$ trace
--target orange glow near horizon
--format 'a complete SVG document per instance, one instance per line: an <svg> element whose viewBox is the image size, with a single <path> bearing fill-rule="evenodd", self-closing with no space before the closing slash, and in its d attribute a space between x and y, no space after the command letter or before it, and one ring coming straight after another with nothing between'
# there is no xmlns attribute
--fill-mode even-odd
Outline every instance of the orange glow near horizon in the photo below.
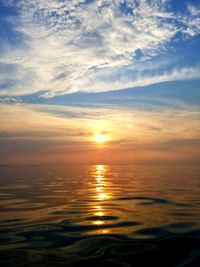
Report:
<svg viewBox="0 0 200 267"><path fill-rule="evenodd" d="M75 107L49 107L49 111L44 111L40 105L26 105L22 104L10 105L0 103L1 115L0 121L1 143L0 164L5 165L18 165L51 164L55 165L78 164L128 164L170 164L178 161L181 165L183 162L196 163L200 157L199 140L200 125L197 120L199 116L199 110L194 109L182 111L170 109L162 109L151 114L147 111L139 111L135 109L104 108L96 110L95 115L93 109L86 109ZM61 111L78 115L67 118L54 114L57 108ZM99 182L103 179L100 174L98 177ZM100 165L99 169L104 168ZM93 114L92 118L89 114Z"/></svg>

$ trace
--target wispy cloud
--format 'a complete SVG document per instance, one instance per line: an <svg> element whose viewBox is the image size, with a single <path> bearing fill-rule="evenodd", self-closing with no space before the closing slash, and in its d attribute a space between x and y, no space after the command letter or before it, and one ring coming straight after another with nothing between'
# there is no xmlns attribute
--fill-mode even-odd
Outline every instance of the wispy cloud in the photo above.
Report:
<svg viewBox="0 0 200 267"><path fill-rule="evenodd" d="M200 20L198 7L188 5L187 10L183 15L177 14L168 8L169 1L165 0L138 1L120 0L99 0L95 1L83 0L59 1L35 0L31 1L25 0L14 1L6 0L5 5L17 9L17 15L9 16L3 19L9 24L10 29L14 29L16 34L21 34L23 42L19 45L11 44L9 38L4 41L4 46L1 50L1 61L0 65L2 70L0 81L1 95L23 95L45 90L44 97L50 97L59 94L64 94L79 91L105 91L150 84L163 81L199 78L199 67L184 67L167 69L165 72L155 75L150 72L142 72L136 68L139 62L148 63L151 58L166 52L170 41L180 32L183 39L192 37L200 33ZM159 71L159 62L155 68ZM129 71L131 65L133 72ZM163 62L163 70L165 66Z"/></svg>
<svg viewBox="0 0 200 267"><path fill-rule="evenodd" d="M123 71L118 69L113 69L109 70L101 69L101 70L91 74L81 80L76 82L76 89L79 91L83 90L80 88L86 88L85 91L92 92L100 92L114 90L119 90L123 88L128 88L140 86L145 86L158 83L169 81L181 80L200 79L200 66L195 66L197 67L192 67L177 69L168 70L168 71L163 70L162 72L155 74L145 74L140 71L129 70L123 69ZM44 95L48 97L48 93Z"/></svg>

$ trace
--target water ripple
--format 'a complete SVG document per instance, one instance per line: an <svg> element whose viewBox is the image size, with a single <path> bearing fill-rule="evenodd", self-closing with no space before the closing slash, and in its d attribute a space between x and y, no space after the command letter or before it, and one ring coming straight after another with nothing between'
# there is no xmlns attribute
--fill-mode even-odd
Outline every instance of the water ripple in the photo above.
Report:
<svg viewBox="0 0 200 267"><path fill-rule="evenodd" d="M1 168L0 191L0 246L1 266L45 266L57 266L66 266L63 262L68 262L72 266L148 266L149 262L153 260L156 266L184 266L191 263L195 265L200 262L198 251L199 247L200 229L200 168L195 167L189 170L183 167L160 167L153 166L141 168L141 166L98 166L73 166L54 168L19 168L11 167ZM177 248L185 243L185 252L178 256L173 252L173 248L178 255ZM165 259L161 264L156 257L157 252ZM174 257L174 261L167 257L167 253Z"/></svg>

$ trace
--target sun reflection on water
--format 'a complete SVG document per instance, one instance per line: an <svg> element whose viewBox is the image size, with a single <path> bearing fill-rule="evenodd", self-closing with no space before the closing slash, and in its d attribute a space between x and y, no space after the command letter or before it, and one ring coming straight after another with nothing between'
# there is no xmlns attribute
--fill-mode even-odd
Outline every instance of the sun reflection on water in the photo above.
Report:
<svg viewBox="0 0 200 267"><path fill-rule="evenodd" d="M110 194L111 193L107 192L107 184L105 178L106 166L104 165L96 165L96 189L97 193L96 194L96 199L99 200L106 200L110 198Z"/></svg>
<svg viewBox="0 0 200 267"><path fill-rule="evenodd" d="M112 193L108 192L108 186L107 182L105 178L106 170L106 166L104 165L96 165L95 168L95 197L98 202L99 202L97 206L96 204L94 207L94 214L97 219L92 222L94 224L98 226L100 226L106 224L106 222L104 219L107 214L106 213L105 207L103 206L101 202L105 201L111 198L111 194ZM110 232L106 229L102 229L98 231L101 233L104 234Z"/></svg>

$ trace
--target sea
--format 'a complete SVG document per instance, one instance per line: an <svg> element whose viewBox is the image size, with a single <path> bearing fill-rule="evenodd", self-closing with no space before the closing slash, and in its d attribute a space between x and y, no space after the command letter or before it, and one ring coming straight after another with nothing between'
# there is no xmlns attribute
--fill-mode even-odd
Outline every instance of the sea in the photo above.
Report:
<svg viewBox="0 0 200 267"><path fill-rule="evenodd" d="M31 267L82 266L105 266L144 267L148 266L171 267L200 267L200 166L194 165L111 165L77 165L55 166L0 166L0 267L6 267L27 266Z"/></svg>

